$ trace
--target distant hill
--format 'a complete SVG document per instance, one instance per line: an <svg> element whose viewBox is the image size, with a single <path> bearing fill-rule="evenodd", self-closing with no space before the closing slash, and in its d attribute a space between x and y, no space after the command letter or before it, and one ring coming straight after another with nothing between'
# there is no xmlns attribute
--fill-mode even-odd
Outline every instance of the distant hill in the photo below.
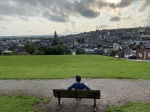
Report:
<svg viewBox="0 0 150 112"><path fill-rule="evenodd" d="M53 38L53 35L27 35L25 36L0 36L0 38Z"/></svg>

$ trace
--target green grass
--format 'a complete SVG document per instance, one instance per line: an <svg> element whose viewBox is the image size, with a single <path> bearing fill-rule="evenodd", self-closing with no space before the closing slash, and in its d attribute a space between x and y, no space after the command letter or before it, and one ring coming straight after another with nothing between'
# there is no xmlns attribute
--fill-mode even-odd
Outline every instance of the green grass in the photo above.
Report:
<svg viewBox="0 0 150 112"><path fill-rule="evenodd" d="M133 61L119 60L114 58L97 55L58 55L54 56L50 55L52 56L0 56L0 79L43 79L64 78L71 78L78 74L79 74L83 77L90 78L109 78L138 79L149 79L150 81L150 63L146 62L139 62Z"/></svg>
<svg viewBox="0 0 150 112"><path fill-rule="evenodd" d="M124 105L119 107L110 107L108 108L108 112L150 112L150 103L128 103Z"/></svg>
<svg viewBox="0 0 150 112"><path fill-rule="evenodd" d="M38 112L40 110L44 110L46 107L43 105L43 106L41 105L40 109L39 107L37 107L35 109L34 105L36 104L48 104L50 102L51 98L39 99L33 97L21 96L0 96L0 112Z"/></svg>
<svg viewBox="0 0 150 112"><path fill-rule="evenodd" d="M35 112L38 110L34 108L33 109L33 105L39 102L39 100L35 98L31 97L14 96L8 97L10 96L0 96L0 112Z"/></svg>
<svg viewBox="0 0 150 112"><path fill-rule="evenodd" d="M33 97L17 96L0 96L0 112L37 112L40 110L35 108L34 109L34 105L40 103L47 103L51 100L49 99L45 99L41 100ZM106 110L109 112L149 112L150 108L150 103L127 103L124 105L119 107L117 106L110 107ZM47 107L44 107L40 109L44 109Z"/></svg>

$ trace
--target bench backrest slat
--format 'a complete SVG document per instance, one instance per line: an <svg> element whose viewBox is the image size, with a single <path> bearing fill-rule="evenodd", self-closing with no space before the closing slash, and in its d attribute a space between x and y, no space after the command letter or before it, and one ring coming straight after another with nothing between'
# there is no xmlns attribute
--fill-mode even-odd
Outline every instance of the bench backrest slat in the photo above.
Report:
<svg viewBox="0 0 150 112"><path fill-rule="evenodd" d="M100 99L100 90L71 90L57 89L53 89L54 96L57 97L59 96L57 95L61 95L58 97L67 98L92 98L92 100L95 96L95 99Z"/></svg>

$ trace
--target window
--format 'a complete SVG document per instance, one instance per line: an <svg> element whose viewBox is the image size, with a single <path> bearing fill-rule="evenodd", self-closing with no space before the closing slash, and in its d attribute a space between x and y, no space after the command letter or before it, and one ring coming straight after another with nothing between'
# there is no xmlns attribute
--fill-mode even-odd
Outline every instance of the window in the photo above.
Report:
<svg viewBox="0 0 150 112"><path fill-rule="evenodd" d="M142 53L139 53L139 57L142 58Z"/></svg>
<svg viewBox="0 0 150 112"><path fill-rule="evenodd" d="M148 57L150 57L150 52L148 52Z"/></svg>

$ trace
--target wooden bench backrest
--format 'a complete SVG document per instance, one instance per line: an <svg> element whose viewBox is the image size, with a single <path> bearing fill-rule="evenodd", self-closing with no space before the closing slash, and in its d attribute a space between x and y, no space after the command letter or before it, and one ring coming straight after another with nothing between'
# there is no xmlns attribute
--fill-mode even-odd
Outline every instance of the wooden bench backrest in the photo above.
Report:
<svg viewBox="0 0 150 112"><path fill-rule="evenodd" d="M53 93L55 97L59 97L62 98L60 97L65 98L91 98L94 99L92 98L99 99L100 99L100 90L71 90L57 89L53 89Z"/></svg>

